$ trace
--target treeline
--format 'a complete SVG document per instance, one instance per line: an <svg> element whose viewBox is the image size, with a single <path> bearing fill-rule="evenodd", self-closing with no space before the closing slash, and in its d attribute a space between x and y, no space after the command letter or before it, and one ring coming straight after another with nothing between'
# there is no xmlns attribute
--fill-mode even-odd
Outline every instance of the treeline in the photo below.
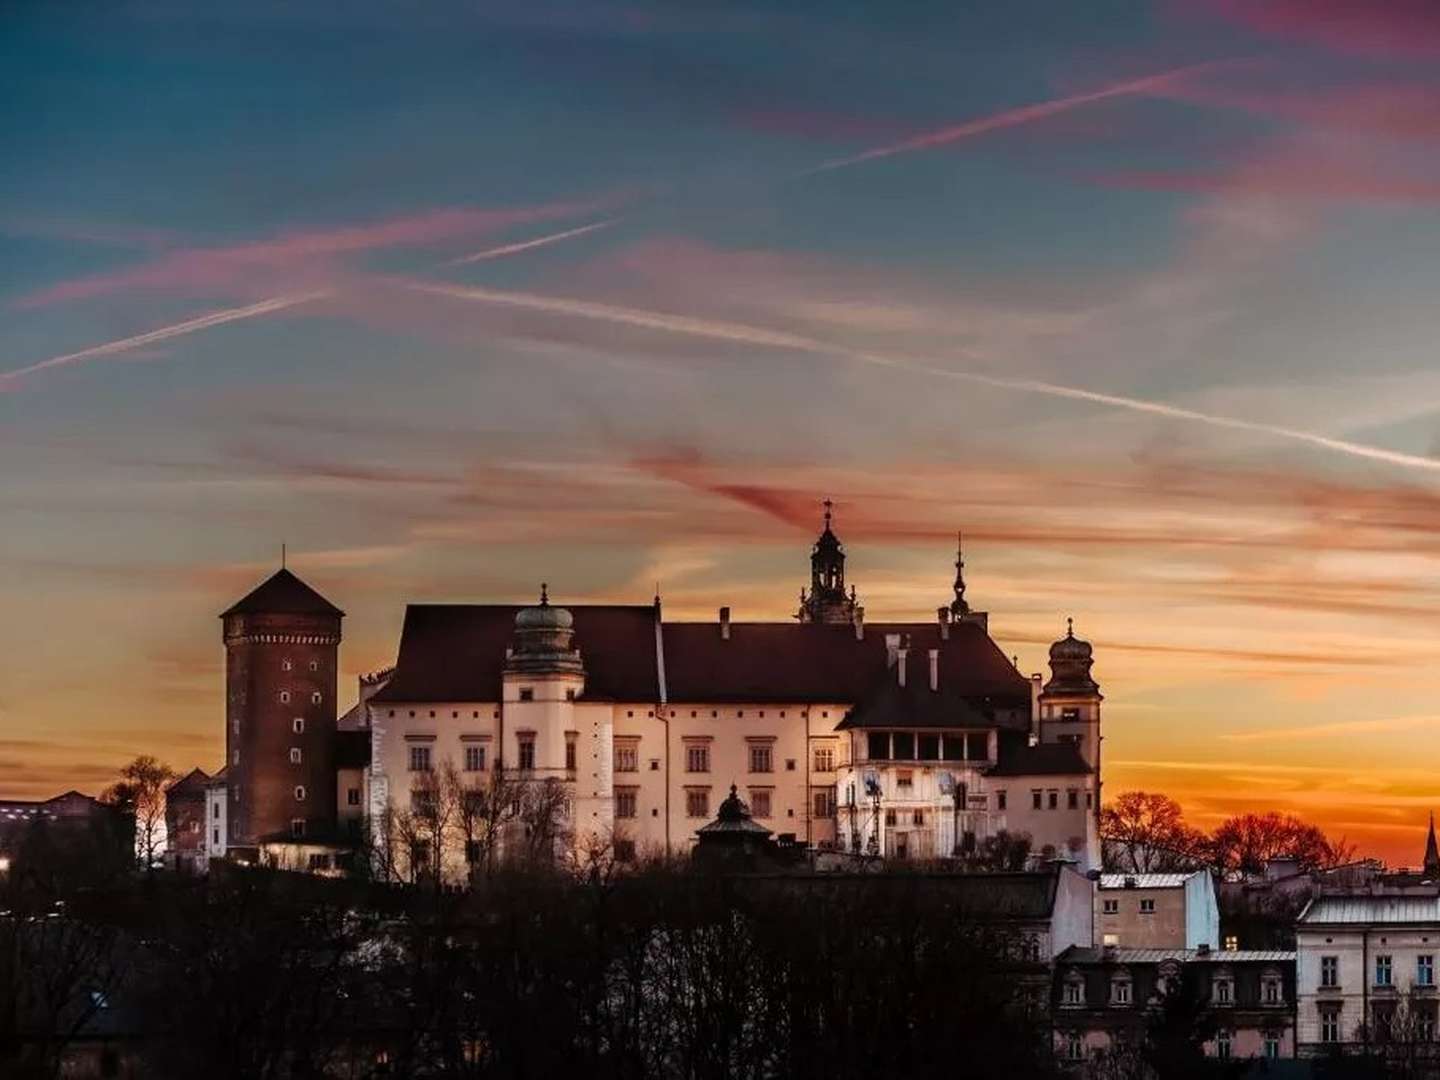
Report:
<svg viewBox="0 0 1440 1080"><path fill-rule="evenodd" d="M1236 873L1262 873L1269 861L1281 859L1293 860L1301 871L1330 868L1355 859L1355 847L1341 838L1328 837L1320 828L1295 817L1274 812L1232 816L1208 833L1187 824L1179 803L1162 794L1139 791L1124 792L1101 809L1101 835L1105 869L1120 872L1154 872L1206 867L1221 875Z"/></svg>

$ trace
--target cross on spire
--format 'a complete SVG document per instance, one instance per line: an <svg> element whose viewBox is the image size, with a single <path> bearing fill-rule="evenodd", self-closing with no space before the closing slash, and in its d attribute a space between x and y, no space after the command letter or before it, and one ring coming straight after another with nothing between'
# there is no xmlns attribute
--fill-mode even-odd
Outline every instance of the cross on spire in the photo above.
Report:
<svg viewBox="0 0 1440 1080"><path fill-rule="evenodd" d="M827 531L831 528L833 513L833 503L831 499L827 497L823 502L824 512L824 527Z"/></svg>
<svg viewBox="0 0 1440 1080"><path fill-rule="evenodd" d="M970 609L964 596L965 590L965 584L963 576L964 563L963 556L963 533L957 530L957 551L955 563L956 573L953 589L954 593L954 599L950 606L952 615L958 617L969 613Z"/></svg>

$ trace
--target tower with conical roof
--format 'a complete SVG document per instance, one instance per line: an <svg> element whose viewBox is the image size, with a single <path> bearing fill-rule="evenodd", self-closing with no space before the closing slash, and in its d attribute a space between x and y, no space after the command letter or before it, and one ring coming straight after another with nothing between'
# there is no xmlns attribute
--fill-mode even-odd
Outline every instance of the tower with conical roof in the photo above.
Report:
<svg viewBox="0 0 1440 1080"><path fill-rule="evenodd" d="M1067 618L1067 634L1052 644L1049 650L1050 679L1045 682L1036 702L1038 713L1038 738L1041 743L1068 743L1074 745L1095 774L1095 788L1092 803L1092 823L1098 834L1101 799L1101 706L1103 696L1092 674L1093 648L1089 642L1075 636L1073 618Z"/></svg>
<svg viewBox="0 0 1440 1080"><path fill-rule="evenodd" d="M863 616L863 608L859 603L853 586L846 593L844 548L833 530L833 502L828 498L823 501L823 528L812 549L811 562L811 583L809 591L801 590L799 607L796 618L803 623L850 625Z"/></svg>
<svg viewBox="0 0 1440 1080"><path fill-rule="evenodd" d="M1423 876L1426 881L1440 881L1440 849L1437 845L1434 814L1430 814L1425 854L1423 862Z"/></svg>
<svg viewBox="0 0 1440 1080"><path fill-rule="evenodd" d="M226 656L226 847L255 854L264 843L288 841L328 843L336 838L336 718L338 650L344 613L284 566L221 615Z"/></svg>

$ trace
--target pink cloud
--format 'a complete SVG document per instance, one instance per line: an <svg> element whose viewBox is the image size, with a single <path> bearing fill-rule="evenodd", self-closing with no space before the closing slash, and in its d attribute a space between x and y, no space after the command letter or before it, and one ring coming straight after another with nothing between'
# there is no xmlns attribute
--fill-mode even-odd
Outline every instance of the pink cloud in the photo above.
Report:
<svg viewBox="0 0 1440 1080"><path fill-rule="evenodd" d="M1421 55L1440 52L1440 7L1432 0L1199 0L1199 6L1258 32L1280 38L1323 45L1344 52Z"/></svg>
<svg viewBox="0 0 1440 1080"><path fill-rule="evenodd" d="M1440 204L1440 182L1385 173L1318 158L1294 158L1235 169L1201 170L1137 170L1106 173L1093 178L1101 184L1114 187L1161 191L1276 196L1323 201L1405 204Z"/></svg>
<svg viewBox="0 0 1440 1080"><path fill-rule="evenodd" d="M590 202L561 202L529 207L498 209L450 208L358 226L293 230L268 240L238 246L179 250L145 264L110 273L66 281L20 298L15 306L32 307L99 296L130 289L174 289L187 292L252 294L261 290L272 294L278 283L284 288L312 288L328 280L338 258L367 251L395 247L431 245L491 233L516 226L591 213L615 200L599 200Z"/></svg>

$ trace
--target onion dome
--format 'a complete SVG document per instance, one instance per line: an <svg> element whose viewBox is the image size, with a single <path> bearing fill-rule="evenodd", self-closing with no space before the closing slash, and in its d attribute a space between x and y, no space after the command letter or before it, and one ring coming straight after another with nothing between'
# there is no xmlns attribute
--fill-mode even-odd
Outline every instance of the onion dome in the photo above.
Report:
<svg viewBox="0 0 1440 1080"><path fill-rule="evenodd" d="M579 650L573 646L574 622L572 613L566 609L549 605L547 585L542 584L539 604L519 610L515 618L512 642L505 666L507 671L531 674L583 674L583 664Z"/></svg>
<svg viewBox="0 0 1440 1080"><path fill-rule="evenodd" d="M1075 636L1073 630L1073 619L1067 619L1067 635L1053 644L1048 651L1052 676L1043 688L1048 692L1094 693L1099 689L1091 674L1093 662L1093 649L1090 643Z"/></svg>

